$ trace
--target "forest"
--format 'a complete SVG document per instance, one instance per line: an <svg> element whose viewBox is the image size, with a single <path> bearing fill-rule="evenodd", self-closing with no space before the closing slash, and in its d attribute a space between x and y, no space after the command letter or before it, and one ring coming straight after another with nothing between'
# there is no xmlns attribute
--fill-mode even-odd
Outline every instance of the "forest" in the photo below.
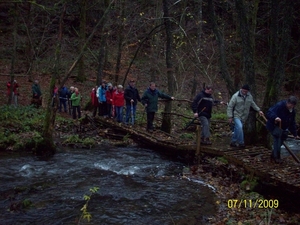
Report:
<svg viewBox="0 0 300 225"><path fill-rule="evenodd" d="M53 126L57 112L50 107L52 90L56 84L63 86L70 78L82 83L93 80L92 86L97 85L104 79L111 81L115 84L125 84L130 77L139 81L138 86L145 86L148 82L153 81L159 84L159 88L176 97L191 99L201 87L202 83L211 84L227 99L245 83L250 85L252 94L264 110L280 99L292 94L297 96L300 58L299 30L300 18L298 9L300 3L296 1L261 0L234 0L230 1L204 0L182 1L161 0L145 1L107 0L93 1L89 0L69 1L4 1L0 2L0 39L1 43L0 54L1 76L13 81L19 76L25 76L29 82L37 78L49 77L50 81L44 96L47 100L47 114L45 118L43 136L47 144L43 146L51 146ZM250 113L247 133L255 132L255 115ZM172 102L166 104L165 112L172 111ZM166 117L163 122L168 129L170 122Z"/></svg>
<svg viewBox="0 0 300 225"><path fill-rule="evenodd" d="M99 85L102 80L125 86L130 79L134 79L141 94L148 86L150 82L155 82L160 90L174 97L178 100L164 103L164 115L171 112L180 113L185 110L181 100L192 100L205 84L212 84L214 88L214 97L228 102L231 96L245 84L249 85L254 99L264 112L274 103L291 95L299 98L300 58L300 1L280 0L80 0L0 0L0 101L0 151L12 152L35 149L35 153L47 156L55 152L57 141L53 134L66 130L70 133L73 122L69 115L64 115L68 120L63 119L56 106L52 108L52 96L54 87L77 85L84 97L82 102L88 106L91 88ZM216 157L208 160L210 164L196 165L191 167L207 180L209 184L218 188L218 201L213 203L220 207L211 224L299 224L300 216L297 205L299 197L286 197L287 191L282 189L275 194L276 190L273 185L270 189L261 188L268 194L269 199L285 198L287 203L295 203L293 207L280 200L280 209L255 210L251 208L242 210L237 208L222 207L230 198L245 199L249 198L248 181L253 185L258 183L253 174L241 174L242 169ZM66 191L71 193L71 188L62 188L61 182L53 188L47 181L46 186L20 187L2 193L6 195L5 205L10 204L9 210L2 212L15 217L18 211L27 216L23 202L33 204L22 199L12 200L11 196L17 197L26 192L34 192L44 201L40 194L47 193L47 186L60 191L65 203ZM39 80L43 93L43 111L32 108L11 108L12 96L7 96L6 82L18 81L20 86L19 106L26 106L30 104L32 82ZM268 141L266 131L257 125L255 112L251 112L245 127L246 142L253 143L258 140ZM291 167L284 168L283 178L288 181L300 176ZM169 133L173 122L168 116L162 116L162 130ZM78 134L71 134L65 141L75 142L80 139ZM87 147L95 144L95 140L89 137L83 140ZM94 198L97 205L104 203L100 194ZM5 167L3 179L8 179L8 169ZM85 181L89 187L95 180ZM73 157L75 151L70 151L69 158ZM86 174L86 167L78 169ZM90 179L97 179L102 176L96 175ZM93 218L97 218L97 213L92 213ZM79 202L79 213L83 204ZM232 171L236 176L233 183ZM188 107L187 115L192 116ZM293 209L286 213L285 208ZM14 204L17 200L23 204ZM255 195L256 200L262 196ZM58 178L64 172L59 172Z"/></svg>

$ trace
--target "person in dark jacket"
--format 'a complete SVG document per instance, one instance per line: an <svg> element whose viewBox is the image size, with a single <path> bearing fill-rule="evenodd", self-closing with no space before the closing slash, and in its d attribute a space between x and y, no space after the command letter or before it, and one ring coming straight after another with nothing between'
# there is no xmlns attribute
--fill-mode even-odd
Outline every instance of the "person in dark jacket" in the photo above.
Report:
<svg viewBox="0 0 300 225"><path fill-rule="evenodd" d="M214 100L212 96L213 88L211 85L207 85L201 92L197 94L193 101L192 105L192 109L194 114L194 117L198 117L200 121L202 126L201 137L201 144L210 145L213 143L210 140L210 120L212 112L212 106L217 104L219 103L223 104L223 102L221 101Z"/></svg>
<svg viewBox="0 0 300 225"><path fill-rule="evenodd" d="M146 107L147 117L147 131L149 132L153 132L153 123L155 115L155 111L156 113L158 109L158 98L173 100L175 98L163 93L156 89L156 86L154 82L151 82L149 87L144 93L141 99L141 103Z"/></svg>
<svg viewBox="0 0 300 225"><path fill-rule="evenodd" d="M38 80L35 80L33 85L32 86L32 99L31 104L35 105L38 109L42 104L42 94Z"/></svg>
<svg viewBox="0 0 300 225"><path fill-rule="evenodd" d="M294 96L290 96L287 100L283 100L278 102L274 106L270 107L266 115L268 120L267 119L266 128L271 132L273 139L273 150L271 154L271 160L276 163L280 163L282 162L280 154L281 154L281 147L284 141L287 137L288 131L291 132L294 137L298 139L297 130L296 126L295 117L296 113L294 108L297 103L297 98Z"/></svg>
<svg viewBox="0 0 300 225"><path fill-rule="evenodd" d="M67 112L67 106L68 94L68 90L66 86L64 84L63 86L59 91L59 103L60 101L59 108L59 112L63 111L62 110L62 105L64 109L64 112L68 113Z"/></svg>
<svg viewBox="0 0 300 225"><path fill-rule="evenodd" d="M139 102L141 101L138 90L137 89L135 86L135 81L130 79L128 87L125 89L124 96L126 103L126 118L125 123L128 124L129 120L130 117L131 119L131 125L134 125L134 123L136 116L136 109L138 100Z"/></svg>

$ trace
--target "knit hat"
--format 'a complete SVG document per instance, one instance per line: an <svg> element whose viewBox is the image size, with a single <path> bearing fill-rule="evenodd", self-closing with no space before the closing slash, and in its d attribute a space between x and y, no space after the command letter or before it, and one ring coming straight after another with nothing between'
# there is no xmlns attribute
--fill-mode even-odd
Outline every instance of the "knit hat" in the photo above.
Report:
<svg viewBox="0 0 300 225"><path fill-rule="evenodd" d="M110 83L107 84L108 87L112 87L112 84Z"/></svg>
<svg viewBox="0 0 300 225"><path fill-rule="evenodd" d="M250 88L248 84L246 84L242 86L242 89L247 90L248 90L249 92Z"/></svg>

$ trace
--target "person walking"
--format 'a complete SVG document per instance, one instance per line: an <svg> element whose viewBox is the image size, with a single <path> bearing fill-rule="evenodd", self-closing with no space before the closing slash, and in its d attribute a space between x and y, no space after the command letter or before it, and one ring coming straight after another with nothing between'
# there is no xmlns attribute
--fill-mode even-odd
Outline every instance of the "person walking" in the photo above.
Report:
<svg viewBox="0 0 300 225"><path fill-rule="evenodd" d="M207 85L201 92L197 94L192 103L192 108L194 115L195 118L199 118L200 121L202 126L201 133L201 144L207 145L211 145L212 143L210 140L210 120L212 112L212 106L220 103L223 104L223 102L221 101L214 100L212 96L213 91L213 87L211 85Z"/></svg>
<svg viewBox="0 0 300 225"><path fill-rule="evenodd" d="M67 106L68 94L68 90L66 86L64 84L63 86L59 91L59 112L62 112L62 107L64 108L64 112L68 113L67 112Z"/></svg>
<svg viewBox="0 0 300 225"><path fill-rule="evenodd" d="M135 86L135 82L133 79L129 81L128 86L125 90L124 95L124 96L126 103L126 118L125 123L128 124L129 122L130 117L131 119L131 125L134 125L134 123L136 116L136 112L137 104L138 100L139 102L141 101L138 90L137 89Z"/></svg>
<svg viewBox="0 0 300 225"><path fill-rule="evenodd" d="M156 85L154 82L151 82L148 88L144 93L141 99L141 103L146 107L147 119L147 128L146 128L149 133L153 132L153 123L155 115L158 109L158 98L166 99L170 100L174 100L174 97L172 97L157 90Z"/></svg>
<svg viewBox="0 0 300 225"><path fill-rule="evenodd" d="M42 94L40 86L38 80L35 80L32 86L32 99L31 104L36 106L38 109L42 104Z"/></svg>
<svg viewBox="0 0 300 225"><path fill-rule="evenodd" d="M241 89L233 95L228 105L227 110L227 114L228 120L230 124L234 121L234 131L231 140L230 146L233 147L245 148L244 139L243 125L248 117L249 113L251 107L256 111L258 112L260 116L263 116L264 114L256 104L254 101L252 96L250 92L250 88L248 84L244 84Z"/></svg>
<svg viewBox="0 0 300 225"><path fill-rule="evenodd" d="M105 95L107 90L107 86L105 81L104 82L103 80L101 84L97 90L97 96L99 104L100 110L99 116L103 116L106 117L107 115L107 106L106 95Z"/></svg>
<svg viewBox="0 0 300 225"><path fill-rule="evenodd" d="M70 99L72 103L72 109L73 119L81 118L81 111L80 106L81 100L81 96L79 92L78 88L74 88L74 93L72 94Z"/></svg>
<svg viewBox="0 0 300 225"><path fill-rule="evenodd" d="M123 121L123 115L124 99L124 95L123 86L118 84L117 89L113 94L113 104L115 108L116 116L116 118L117 122L122 123Z"/></svg>
<svg viewBox="0 0 300 225"><path fill-rule="evenodd" d="M271 155L271 161L278 163L282 163L281 156L281 147L283 143L286 139L289 131L297 139L299 139L297 132L295 117L296 116L295 107L297 103L297 98L294 96L290 96L288 99L277 102L276 104L269 108L266 115L267 119L266 128L271 132L273 139L273 149Z"/></svg>
<svg viewBox="0 0 300 225"><path fill-rule="evenodd" d="M114 117L114 113L113 109L114 110L113 106L112 102L113 104L113 94L115 91L115 89L114 89L112 84L110 83L108 83L107 86L108 88L105 94L106 94L107 110L108 116L109 118L113 118Z"/></svg>

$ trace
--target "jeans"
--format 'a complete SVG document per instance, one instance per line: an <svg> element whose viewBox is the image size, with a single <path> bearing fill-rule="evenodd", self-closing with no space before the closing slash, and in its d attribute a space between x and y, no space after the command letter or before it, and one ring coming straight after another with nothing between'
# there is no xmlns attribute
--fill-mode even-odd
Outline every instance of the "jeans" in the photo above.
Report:
<svg viewBox="0 0 300 225"><path fill-rule="evenodd" d="M276 159L280 159L281 147L283 143L283 139L282 141L281 137L276 136L272 135L273 139L273 149L271 155L272 158Z"/></svg>
<svg viewBox="0 0 300 225"><path fill-rule="evenodd" d="M66 99L62 99L60 98L59 112L63 111L62 110L62 105L64 108L64 112L67 112L67 100Z"/></svg>
<svg viewBox="0 0 300 225"><path fill-rule="evenodd" d="M136 105L133 104L132 107L132 116L131 113L131 105L126 105L126 124L128 124L129 120L130 117L131 119L131 124L134 125L135 118L136 112Z"/></svg>
<svg viewBox="0 0 300 225"><path fill-rule="evenodd" d="M236 118L234 118L234 132L232 136L232 140L231 138L232 143L244 144L244 140L243 125L240 119Z"/></svg>
<svg viewBox="0 0 300 225"><path fill-rule="evenodd" d="M209 138L210 136L210 119L208 119L208 118L204 116L200 116L199 119L201 123L202 127L201 136L201 138Z"/></svg>
<svg viewBox="0 0 300 225"><path fill-rule="evenodd" d="M12 98L13 103L17 108L18 104L18 95L13 93Z"/></svg>
<svg viewBox="0 0 300 225"><path fill-rule="evenodd" d="M123 106L115 106L116 118L117 122L121 123L122 121L123 123Z"/></svg>

